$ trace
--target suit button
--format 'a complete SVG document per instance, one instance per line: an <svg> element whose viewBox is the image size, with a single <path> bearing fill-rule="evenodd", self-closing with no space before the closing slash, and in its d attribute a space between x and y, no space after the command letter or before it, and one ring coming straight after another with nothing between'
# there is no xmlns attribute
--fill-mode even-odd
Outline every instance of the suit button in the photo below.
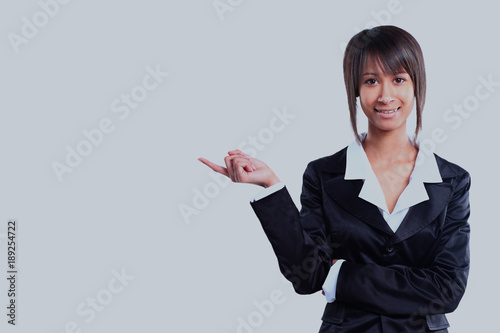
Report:
<svg viewBox="0 0 500 333"><path fill-rule="evenodd" d="M386 250L388 253L392 253L394 250L394 248L392 247L387 247Z"/></svg>

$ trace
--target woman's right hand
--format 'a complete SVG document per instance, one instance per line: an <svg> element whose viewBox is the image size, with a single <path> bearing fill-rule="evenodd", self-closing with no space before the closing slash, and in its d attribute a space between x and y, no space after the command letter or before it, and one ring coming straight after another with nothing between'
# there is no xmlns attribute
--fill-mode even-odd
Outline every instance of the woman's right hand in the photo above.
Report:
<svg viewBox="0 0 500 333"><path fill-rule="evenodd" d="M254 184L262 186L266 188L281 181L279 179L274 173L265 163L244 153L241 150L237 149L228 152L228 155L224 159L226 167L220 166L202 157L197 159L213 170L230 178L233 182Z"/></svg>

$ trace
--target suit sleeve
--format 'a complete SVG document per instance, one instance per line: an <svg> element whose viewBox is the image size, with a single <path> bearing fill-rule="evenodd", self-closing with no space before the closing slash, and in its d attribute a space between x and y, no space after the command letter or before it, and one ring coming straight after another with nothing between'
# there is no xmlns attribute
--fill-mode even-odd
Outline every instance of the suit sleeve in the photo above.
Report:
<svg viewBox="0 0 500 333"><path fill-rule="evenodd" d="M336 296L337 300L356 305L376 313L396 315L420 314L421 315L445 313L454 311L458 305L464 293L467 281L469 269L469 237L470 231L468 220L470 213L469 199L470 175L466 172L457 184L451 199L446 209L445 219L434 262L427 268L417 268L400 265L393 265L385 267L373 264L357 264L348 261L344 262L340 270L337 285Z"/></svg>
<svg viewBox="0 0 500 333"><path fill-rule="evenodd" d="M269 187L263 189L254 196L250 201L252 202L257 201L279 190L284 187L284 184L280 182L277 183Z"/></svg>
<svg viewBox="0 0 500 333"><path fill-rule="evenodd" d="M280 270L285 277L292 283L296 292L300 294L310 294L320 290L330 268L332 260L331 255L331 247L326 236L322 204L321 186L312 164L309 163L303 175L303 185L300 199L302 207L299 213L286 187L279 190L257 201L250 203L254 211L259 219L277 257Z"/></svg>

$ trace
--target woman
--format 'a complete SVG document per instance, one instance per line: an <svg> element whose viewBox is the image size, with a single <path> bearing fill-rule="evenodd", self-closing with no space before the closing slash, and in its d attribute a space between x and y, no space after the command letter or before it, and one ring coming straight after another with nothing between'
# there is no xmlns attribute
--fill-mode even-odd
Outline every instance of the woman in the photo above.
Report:
<svg viewBox="0 0 500 333"><path fill-rule="evenodd" d="M319 332L448 332L448 323L445 314L455 310L465 290L469 268L469 200L470 176L464 169L433 154L426 155L419 147L417 137L420 130L426 90L426 79L422 52L418 43L408 32L393 26L380 26L359 32L349 41L344 56L344 76L352 126L355 134L355 141L337 153L310 162L304 172L300 213L296 208L285 186L265 163L238 150L230 151L225 158L226 167L219 166L203 158L198 159L215 171L230 177L233 182L250 183L265 187L251 203L278 258L280 270L299 294L308 294L323 290L327 303ZM368 131L359 135L357 131L357 99L368 120ZM409 138L406 131L407 119L415 105L417 121L415 135Z"/></svg>

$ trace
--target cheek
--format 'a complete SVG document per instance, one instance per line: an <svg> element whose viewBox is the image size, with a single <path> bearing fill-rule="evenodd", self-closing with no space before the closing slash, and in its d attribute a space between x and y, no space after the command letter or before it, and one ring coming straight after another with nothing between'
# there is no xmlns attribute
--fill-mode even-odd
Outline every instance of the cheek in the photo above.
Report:
<svg viewBox="0 0 500 333"><path fill-rule="evenodd" d="M362 89L361 91L360 89L360 94L359 98L361 106L362 105L366 105L370 103L373 103L374 99L376 100L376 93L372 90L368 90Z"/></svg>
<svg viewBox="0 0 500 333"><path fill-rule="evenodd" d="M405 100L408 103L413 104L414 94L413 88L411 87L412 88L408 88L401 92L401 98Z"/></svg>

